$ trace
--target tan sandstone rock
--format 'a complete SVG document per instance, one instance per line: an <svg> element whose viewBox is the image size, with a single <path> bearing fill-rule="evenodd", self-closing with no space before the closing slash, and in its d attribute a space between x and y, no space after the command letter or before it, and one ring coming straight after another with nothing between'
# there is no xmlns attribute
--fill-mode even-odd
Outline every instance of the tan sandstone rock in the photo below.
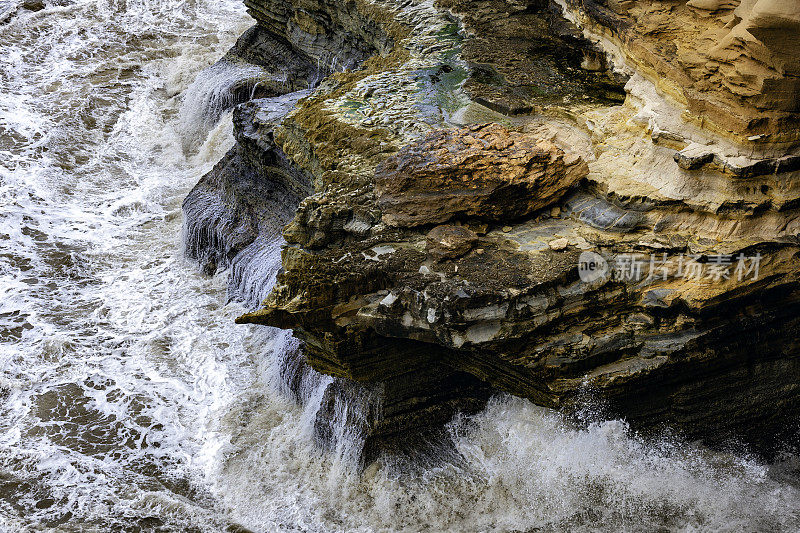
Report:
<svg viewBox="0 0 800 533"><path fill-rule="evenodd" d="M579 21L586 31L615 51L618 65L645 77L673 100L677 106L685 108L684 118L702 128L742 144L751 144L759 150L789 150L797 148L800 138L798 111L798 67L800 63L800 2L796 0L692 0L686 3L655 0L639 0L623 2L609 2L605 0L560 0L567 10Z"/></svg>
<svg viewBox="0 0 800 533"><path fill-rule="evenodd" d="M392 226L414 226L444 222L461 217L473 217L496 222L523 217L550 205L562 197L568 188L588 173L588 167L581 158L564 152L549 141L539 140L529 135L510 131L499 123L434 131L422 140L406 147L378 167L375 185L379 206L384 211L383 221Z"/></svg>

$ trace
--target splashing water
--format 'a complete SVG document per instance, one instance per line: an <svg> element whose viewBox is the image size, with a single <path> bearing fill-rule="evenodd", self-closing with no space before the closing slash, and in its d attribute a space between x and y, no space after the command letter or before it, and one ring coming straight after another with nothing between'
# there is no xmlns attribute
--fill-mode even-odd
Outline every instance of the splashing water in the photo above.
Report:
<svg viewBox="0 0 800 533"><path fill-rule="evenodd" d="M230 267L229 280L229 292L230 296L243 302L250 308L256 308L261 302L265 300L274 284L280 267L280 250L284 243L281 237L260 235L254 242L234 258Z"/></svg>
<svg viewBox="0 0 800 533"><path fill-rule="evenodd" d="M337 453L321 452L312 442L313 422L331 380L303 366L296 341L285 331L233 325L233 319L267 294L279 265L279 237L261 237L214 277L205 277L181 257L181 202L195 182L232 146L231 122L219 100L232 76L191 84L200 71L216 62L251 23L239 1L78 0L35 12L18 9L0 28L0 379L0 531L51 530L60 531L223 531L237 523L254 531L575 531L618 530L795 531L800 527L798 465L794 455L775 465L672 441L646 442L631 435L622 422L605 422L576 430L554 413L518 399L498 396L478 417L454 419L436 455L425 460L386 456L359 474L350 468L347 445Z"/></svg>
<svg viewBox="0 0 800 533"><path fill-rule="evenodd" d="M225 308L222 280L201 278L179 257L180 203L189 187L232 145L231 133L209 135L203 156L184 157L177 115L182 95L199 71L215 62L251 23L239 2L84 1L33 12L21 10L0 28L0 194L4 208L0 216L0 362L3 396L0 406L0 530L74 525L106 531L113 527L224 527L200 478L204 418L231 394L226 358L247 364L246 329L230 325L235 309Z"/></svg>
<svg viewBox="0 0 800 533"><path fill-rule="evenodd" d="M210 130L219 120L223 113L247 97L236 92L243 87L251 96L264 76L263 70L253 65L242 63L235 63L224 59L202 71L183 96L179 113L180 119L180 130L184 138L184 147L187 151L193 149L193 144L200 141L199 137Z"/></svg>

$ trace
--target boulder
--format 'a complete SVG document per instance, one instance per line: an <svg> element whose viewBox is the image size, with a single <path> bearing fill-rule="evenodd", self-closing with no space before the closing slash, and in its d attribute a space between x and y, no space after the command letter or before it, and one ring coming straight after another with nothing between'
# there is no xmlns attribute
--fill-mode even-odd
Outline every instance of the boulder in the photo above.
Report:
<svg viewBox="0 0 800 533"><path fill-rule="evenodd" d="M580 157L566 153L552 143L526 134L511 131L497 123L434 131L418 142L408 145L377 168L375 178L377 203L384 213L383 219L388 225L409 227L443 223L454 219L470 217L497 223L521 218L547 207L559 200L569 188L588 173L588 167Z"/></svg>
<svg viewBox="0 0 800 533"><path fill-rule="evenodd" d="M478 240L478 236L468 228L462 226L448 225L442 225L436 227L427 234L426 243L426 249L429 256L435 260L450 259L455 259L468 253Z"/></svg>

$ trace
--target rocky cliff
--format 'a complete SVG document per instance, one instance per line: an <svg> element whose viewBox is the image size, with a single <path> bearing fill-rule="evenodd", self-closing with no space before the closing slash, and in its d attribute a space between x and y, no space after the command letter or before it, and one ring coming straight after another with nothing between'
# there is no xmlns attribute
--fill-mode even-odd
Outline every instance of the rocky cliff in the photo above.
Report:
<svg viewBox="0 0 800 533"><path fill-rule="evenodd" d="M366 439L367 457L391 442L480 407L492 391L503 391L555 408L578 412L588 401L644 430L667 425L690 436L716 441L735 436L760 444L795 423L800 391L800 262L800 128L798 70L800 63L800 3L771 0L504 0L440 1L402 0L245 0L256 23L227 58L260 66L268 79L280 71L286 82L235 110L238 145L187 199L187 217L196 226L190 254L203 260L209 270L232 262L246 245L285 222L282 272L263 306L238 321L290 329L303 341L305 358L314 369L336 377L318 414L318 437L330 440L330 418L345 405L361 404L347 419ZM212 219L191 212L201 197L217 194L226 207ZM311 92L278 97L302 87Z"/></svg>

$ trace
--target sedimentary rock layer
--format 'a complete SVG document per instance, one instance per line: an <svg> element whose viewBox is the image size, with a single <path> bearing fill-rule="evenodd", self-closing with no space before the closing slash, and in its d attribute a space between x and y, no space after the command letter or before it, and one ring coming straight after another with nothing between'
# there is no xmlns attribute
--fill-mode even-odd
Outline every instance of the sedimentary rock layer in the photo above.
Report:
<svg viewBox="0 0 800 533"><path fill-rule="evenodd" d="M797 37L800 32L800 4L795 0L701 0L681 1L642 0L634 1L606 0L565 0L564 4L583 28L607 39L630 69L646 77L663 92L685 108L684 118L712 131L759 150L777 149L783 151L796 147L800 141L798 114L800 107L800 66Z"/></svg>
<svg viewBox="0 0 800 533"><path fill-rule="evenodd" d="M473 219L496 223L502 223L526 217L559 200L569 188L588 173L588 168L579 156L568 155L548 141L523 134L510 132L498 123L459 129L436 130L419 142L410 144L381 164L376 171L375 185L377 204L383 214L382 221L393 226L414 226L435 224L457 219Z"/></svg>
<svg viewBox="0 0 800 533"><path fill-rule="evenodd" d="M325 418L337 401L362 394L374 399L352 421L376 449L407 429L443 422L457 409L475 410L493 387L557 409L580 410L590 398L642 429L666 425L711 440L733 435L764 443L781 426L793 422L800 397L798 333L800 228L795 56L798 44L782 38L775 28L793 27L793 16L769 2L571 1L561 6L545 2L303 1L247 0L260 28L285 40L300 57L319 58L342 50L365 63L327 78L274 128L272 149L313 185L284 231L283 270L263 308L238 320L295 330L311 367L340 379L320 415L319 437L326 439ZM245 139L240 145L245 152L263 150ZM579 264L603 267L588 273Z"/></svg>

